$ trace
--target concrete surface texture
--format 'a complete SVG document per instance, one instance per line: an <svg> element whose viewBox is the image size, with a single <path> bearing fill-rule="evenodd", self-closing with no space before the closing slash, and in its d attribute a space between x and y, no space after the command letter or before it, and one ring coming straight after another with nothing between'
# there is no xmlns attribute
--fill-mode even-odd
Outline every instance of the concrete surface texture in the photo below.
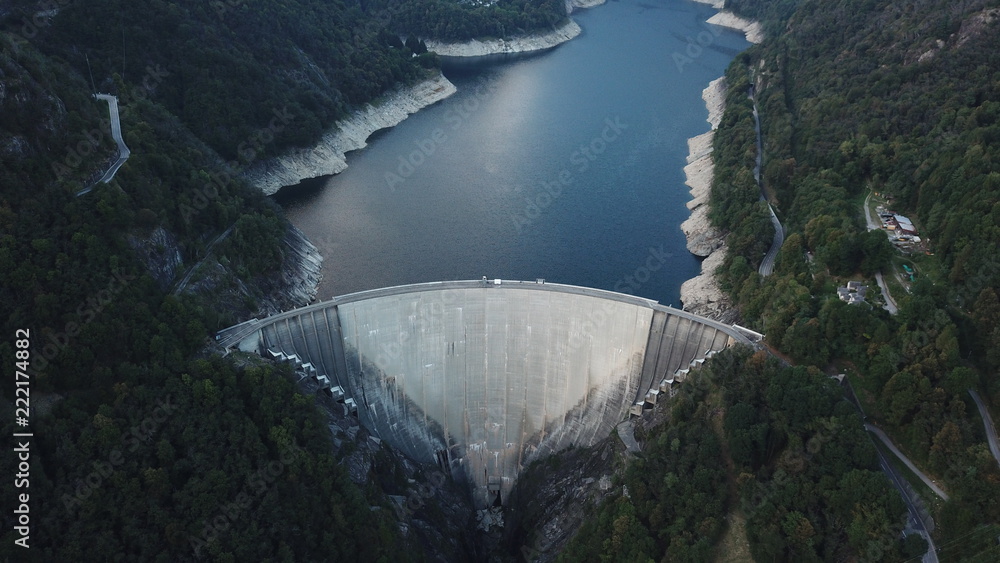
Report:
<svg viewBox="0 0 1000 563"><path fill-rule="evenodd" d="M505 500L523 466L569 446L585 447L605 437L633 410L654 402L666 383L682 379L690 365L735 342L750 343L734 328L640 298L598 290L546 283L489 280L422 284L357 293L233 327L219 334L223 346L239 345L241 349L290 355L343 389L345 398L354 398L362 425L416 461L437 464L468 484L479 507Z"/></svg>

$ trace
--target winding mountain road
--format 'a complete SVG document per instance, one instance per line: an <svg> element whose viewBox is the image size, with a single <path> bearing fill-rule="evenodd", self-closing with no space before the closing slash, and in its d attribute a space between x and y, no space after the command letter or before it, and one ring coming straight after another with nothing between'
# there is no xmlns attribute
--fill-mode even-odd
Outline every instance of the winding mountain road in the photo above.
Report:
<svg viewBox="0 0 1000 563"><path fill-rule="evenodd" d="M778 253L784 241L784 232L783 227L777 217L772 206L768 202L768 207L770 212L772 224L775 230L774 237L772 243L759 268L759 274L763 276L769 276L773 271L774 263Z"/></svg>
<svg viewBox="0 0 1000 563"><path fill-rule="evenodd" d="M756 103L754 88L751 84L749 93L749 97L753 103L753 114L755 121L755 125L757 152L756 162L754 172L754 177L760 190L760 200L767 203L775 233L770 247L759 267L758 271L761 276L769 276L773 271L775 259L784 241L784 230L772 206L766 199L761 178L761 173L763 153L761 129L759 114Z"/></svg>
<svg viewBox="0 0 1000 563"><path fill-rule="evenodd" d="M983 421L990 451L1000 465L1000 441L996 431L996 427L988 410L975 389L968 389L969 392L977 406Z"/></svg>
<svg viewBox="0 0 1000 563"><path fill-rule="evenodd" d="M130 155L130 151L125 144L123 139L119 115L118 101L117 97L107 94L94 94L95 98L104 100L108 102L111 121L112 136L119 148L119 156L117 160L102 177L99 182L106 183L110 182L116 173L125 162Z"/></svg>
<svg viewBox="0 0 1000 563"><path fill-rule="evenodd" d="M119 155L117 159L99 180L92 185L76 193L77 198L90 192L97 183L107 183L111 181L119 169L127 160L130 155L130 151L123 141L117 97L107 94L94 94L94 98L107 101L111 120L111 128L112 136L118 146L119 151Z"/></svg>

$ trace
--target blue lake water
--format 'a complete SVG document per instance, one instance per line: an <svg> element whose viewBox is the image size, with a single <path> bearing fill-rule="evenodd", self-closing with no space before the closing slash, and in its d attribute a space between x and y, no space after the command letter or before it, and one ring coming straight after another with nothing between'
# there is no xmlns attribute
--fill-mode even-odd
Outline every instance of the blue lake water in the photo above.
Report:
<svg viewBox="0 0 1000 563"><path fill-rule="evenodd" d="M349 169L336 176L307 181L275 195L289 217L319 248L325 260L319 299L371 288L428 281L482 278L533 279L622 291L678 306L679 284L699 273L699 261L687 252L679 224L689 216L685 203L691 199L682 171L687 153L686 139L709 130L701 92L747 44L741 33L703 23L715 12L711 7L684 0L620 0L574 14L584 33L573 40L542 54L447 65L443 72L459 89L455 95L415 114L396 127L373 135L367 148L348 154Z"/></svg>

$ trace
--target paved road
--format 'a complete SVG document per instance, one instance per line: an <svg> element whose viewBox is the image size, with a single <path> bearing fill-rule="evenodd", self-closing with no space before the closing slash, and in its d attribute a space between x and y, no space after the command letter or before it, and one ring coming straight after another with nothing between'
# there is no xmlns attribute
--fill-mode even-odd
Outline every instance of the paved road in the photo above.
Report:
<svg viewBox="0 0 1000 563"><path fill-rule="evenodd" d="M761 276L768 276L773 272L774 262L784 241L784 230L772 206L766 199L761 179L761 173L763 154L760 120L755 98L753 85L751 86L749 96L753 103L753 114L755 121L755 125L757 152L754 176L760 190L760 200L766 202L770 211L771 219L775 232L771 245L760 265L758 271Z"/></svg>
<svg viewBox="0 0 1000 563"><path fill-rule="evenodd" d="M885 282L881 272L877 272L875 275L876 281L881 291L885 304L884 308L892 315L898 314L898 306L894 299L893 299Z"/></svg>
<svg viewBox="0 0 1000 563"><path fill-rule="evenodd" d="M888 461L882 449L875 444L873 439L869 435L879 459L879 466L900 493L907 507L913 528L928 542L928 550L922 558L923 563L938 563L937 551L930 533L934 528L934 524L925 506L911 486ZM852 402L860 413L863 419L867 418L863 408L855 393L849 379L843 385L848 400ZM870 426L866 424L866 429Z"/></svg>
<svg viewBox="0 0 1000 563"><path fill-rule="evenodd" d="M969 392L977 406L983 421L990 451L1000 465L1000 441L996 431L996 427L988 410L975 389L968 389Z"/></svg>
<svg viewBox="0 0 1000 563"><path fill-rule="evenodd" d="M759 274L763 276L769 276L773 271L774 263L778 253L784 241L784 230L774 211L773 207L768 202L768 207L770 212L772 224L775 230L775 234L772 243L759 268Z"/></svg>
<svg viewBox="0 0 1000 563"><path fill-rule="evenodd" d="M881 291L885 304L885 308L890 314L894 315L898 313L898 305L892 297L881 272L877 272L875 276L878 285ZM876 221L873 217L870 210L870 200L873 193L870 189L864 203L864 213L867 226L869 231L880 229L881 225L880 221Z"/></svg>
<svg viewBox="0 0 1000 563"><path fill-rule="evenodd" d="M112 136L118 145L119 151L119 158L109 169L99 181L103 183L107 183L111 181L118 170L130 156L130 152L123 139L122 135L117 97L106 94L95 94L95 98L104 100L108 102L111 119Z"/></svg>
<svg viewBox="0 0 1000 563"><path fill-rule="evenodd" d="M130 151L125 144L122 136L117 97L107 94L94 94L95 98L107 101L109 105L109 111L111 119L111 124L112 136L118 145L119 153L118 158L98 181L100 183L107 183L111 181L116 173L125 162L130 155ZM84 195L91 192L96 183L76 193L77 197Z"/></svg>
<svg viewBox="0 0 1000 563"><path fill-rule="evenodd" d="M754 343L742 332L732 326L673 307L661 305L654 300L605 290L545 282L505 280L497 287L492 279L485 283L481 280L469 280L467 281L446 281L412 284L362 291L315 303L280 313L258 320L248 321L222 330L216 333L219 345L228 348L235 345L264 326L286 319L332 306L361 301L365 299L426 291L433 291L454 289L487 288L501 287L507 290L511 289L553 291L604 298L654 309L711 326L726 333L740 343L755 349Z"/></svg>
<svg viewBox="0 0 1000 563"><path fill-rule="evenodd" d="M937 550L930 533L928 524L924 520L924 510L921 510L922 504L909 484L889 462L881 448L873 444L878 455L880 467L893 485L900 493L907 507L913 529L923 537L928 542L928 550L922 558L923 563L938 563Z"/></svg>
<svg viewBox="0 0 1000 563"><path fill-rule="evenodd" d="M880 223L875 221L871 214L870 209L870 200L873 194L873 190L869 190L869 192L865 199L863 208L867 225L867 228L869 231L878 229L881 227Z"/></svg>
<svg viewBox="0 0 1000 563"><path fill-rule="evenodd" d="M871 425L866 423L864 428L879 438L892 452L899 459L915 474L936 494L944 500L948 500L949 496L942 490L918 468L895 446L887 435L880 429Z"/></svg>

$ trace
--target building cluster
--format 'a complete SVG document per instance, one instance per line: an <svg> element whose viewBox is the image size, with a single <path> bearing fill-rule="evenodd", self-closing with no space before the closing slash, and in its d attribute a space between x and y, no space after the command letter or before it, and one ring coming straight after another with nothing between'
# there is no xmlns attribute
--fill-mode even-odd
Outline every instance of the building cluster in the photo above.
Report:
<svg viewBox="0 0 1000 563"><path fill-rule="evenodd" d="M885 209L878 208L878 212L882 222L882 227L889 232L890 241L896 244L905 243L920 243L921 239L916 228L911 220L907 217Z"/></svg>
<svg viewBox="0 0 1000 563"><path fill-rule="evenodd" d="M848 281L846 287L838 287L837 292L838 296L841 300L850 304L864 303L867 290L867 286L858 281Z"/></svg>

